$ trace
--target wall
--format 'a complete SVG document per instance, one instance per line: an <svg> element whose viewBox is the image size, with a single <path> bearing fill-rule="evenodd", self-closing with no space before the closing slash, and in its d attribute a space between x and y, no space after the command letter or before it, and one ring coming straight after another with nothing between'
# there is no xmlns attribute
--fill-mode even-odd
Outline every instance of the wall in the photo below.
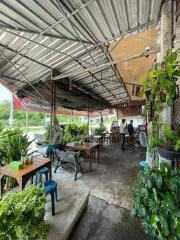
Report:
<svg viewBox="0 0 180 240"><path fill-rule="evenodd" d="M149 30L135 34L129 37L125 37L125 38L119 41L119 43L115 42L115 43L109 45L109 49L107 49L111 52L111 56L113 60L116 60L125 59L138 53L144 52L147 46L148 47L149 46L151 50L155 50L158 46L157 41L158 28L151 28ZM133 85L131 84L142 84L141 77L142 75L146 75L149 69L150 69L156 58L156 57L155 53L154 55L150 55L149 57L143 57L128 61L117 65L117 69L121 76L131 97L132 100L141 100L141 98L140 97L132 96L132 89Z"/></svg>
<svg viewBox="0 0 180 240"><path fill-rule="evenodd" d="M118 119L120 119L128 117L141 117L142 107L140 106L136 106L132 107L129 107L121 109L117 109L116 111L117 113Z"/></svg>

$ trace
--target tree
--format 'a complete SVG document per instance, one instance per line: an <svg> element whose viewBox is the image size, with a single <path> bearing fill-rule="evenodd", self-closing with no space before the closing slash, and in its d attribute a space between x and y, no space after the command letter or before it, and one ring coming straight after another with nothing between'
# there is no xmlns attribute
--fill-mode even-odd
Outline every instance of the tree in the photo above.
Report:
<svg viewBox="0 0 180 240"><path fill-rule="evenodd" d="M0 105L0 120L8 120L10 115L10 101L6 100L5 100L1 102Z"/></svg>

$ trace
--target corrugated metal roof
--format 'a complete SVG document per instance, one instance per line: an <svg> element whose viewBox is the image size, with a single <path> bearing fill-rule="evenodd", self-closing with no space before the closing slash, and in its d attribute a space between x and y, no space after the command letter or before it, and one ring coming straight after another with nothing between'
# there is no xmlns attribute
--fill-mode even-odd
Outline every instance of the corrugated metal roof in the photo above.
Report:
<svg viewBox="0 0 180 240"><path fill-rule="evenodd" d="M18 91L28 85L27 81L34 84L40 81L46 81L50 79L52 69L56 69L61 73L67 73L73 70L84 69L90 66L97 66L102 63L109 62L110 60L105 51L106 45L108 42L123 35L124 33L143 28L155 23L159 16L162 0L68 0L48 0L44 1L40 0L0 0L0 71L1 77L14 84L14 91ZM115 67L111 65L103 69L84 73L72 78L73 83L91 92L101 99L105 100L113 105L129 99L129 96Z"/></svg>

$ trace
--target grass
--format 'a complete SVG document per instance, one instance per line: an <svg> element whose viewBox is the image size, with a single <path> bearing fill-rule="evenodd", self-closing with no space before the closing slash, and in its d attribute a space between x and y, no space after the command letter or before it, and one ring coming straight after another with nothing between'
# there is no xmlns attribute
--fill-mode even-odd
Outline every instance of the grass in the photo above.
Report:
<svg viewBox="0 0 180 240"><path fill-rule="evenodd" d="M23 132L35 132L44 130L46 128L43 126L36 126L38 127L33 126L31 127L27 127L29 128L23 127L21 128Z"/></svg>

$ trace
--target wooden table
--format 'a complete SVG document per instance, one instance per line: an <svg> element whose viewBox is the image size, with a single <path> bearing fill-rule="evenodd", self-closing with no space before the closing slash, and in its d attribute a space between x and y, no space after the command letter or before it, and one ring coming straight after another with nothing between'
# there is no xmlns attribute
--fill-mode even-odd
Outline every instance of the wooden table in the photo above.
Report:
<svg viewBox="0 0 180 240"><path fill-rule="evenodd" d="M89 167L91 172L92 170L92 162L93 154L97 149L98 155L97 163L98 162L99 164L100 152L100 147L99 143L89 143L83 142L82 145L79 143L74 142L66 144L66 147L71 150L75 151L79 151L85 153L86 153L89 158Z"/></svg>
<svg viewBox="0 0 180 240"><path fill-rule="evenodd" d="M23 190L29 179L31 178L31 183L33 183L33 177L36 173L36 172L44 167L47 167L49 170L49 177L50 181L52 179L51 164L51 160L46 158L41 158L43 157L39 158L33 159L33 163L26 165L25 164L23 169L16 170L12 168L11 168L9 164L0 168L0 193L2 197L3 191L3 177L5 176L9 176L15 178L19 184L20 190Z"/></svg>
<svg viewBox="0 0 180 240"><path fill-rule="evenodd" d="M98 142L101 147L103 147L103 137L100 135L94 135L93 138L94 141Z"/></svg>

